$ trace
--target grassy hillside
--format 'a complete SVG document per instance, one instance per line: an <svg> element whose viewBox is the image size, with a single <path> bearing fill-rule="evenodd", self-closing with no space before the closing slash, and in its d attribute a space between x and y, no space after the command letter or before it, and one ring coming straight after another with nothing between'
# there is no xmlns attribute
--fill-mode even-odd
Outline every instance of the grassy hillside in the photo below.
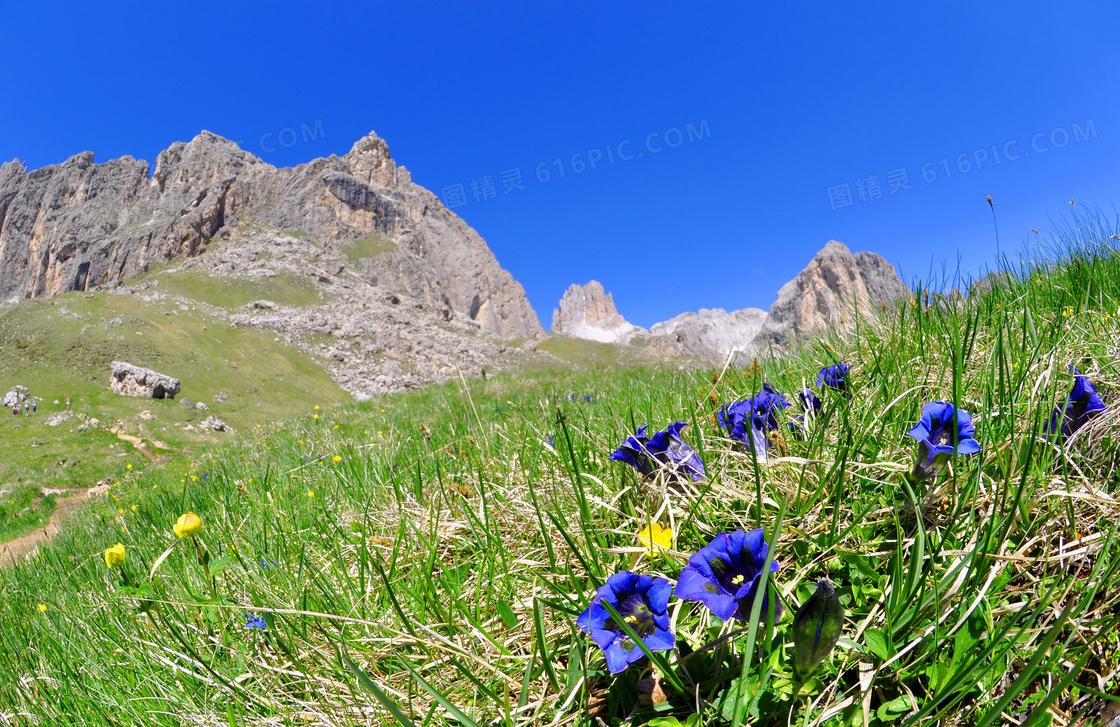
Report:
<svg viewBox="0 0 1120 727"><path fill-rule="evenodd" d="M0 571L4 620L0 635L0 702L7 720L32 724L581 724L1050 724L1077 724L1116 696L1120 506L1116 501L1119 263L1111 229L1077 225L1060 262L1039 265L989 292L954 304L924 305L921 298L751 370L691 372L665 368L588 368L575 373L512 374L434 388L255 428L173 470L129 474L58 540L26 563ZM720 533L762 527L778 569L769 577L785 614L770 628L760 599L748 603L748 619L723 622L697 602L672 597L667 607L677 646L611 676L599 647L575 624L600 585L623 569L677 581L690 557ZM770 461L760 462L715 423L718 406L751 395L766 381L789 397L827 364L848 363L851 398L818 387L824 406L799 442L784 425L798 407L785 409ZM662 429L676 420L693 423L684 436L704 460L705 481L647 478L608 457L638 425ZM916 445L907 435L928 401L954 402L974 417L979 454L957 454L935 479L910 479ZM794 681L792 618L823 577L834 584L845 613L839 642L809 679ZM1095 382L1109 410L1061 443L1041 435L1046 421L1072 385L1071 363ZM655 523L673 531L666 549L651 552L636 534ZM201 517L202 531L180 540L171 525L188 510ZM119 541L127 553L122 565L109 569L102 553Z"/></svg>
<svg viewBox="0 0 1120 727"><path fill-rule="evenodd" d="M256 329L234 328L191 306L185 308L164 298L145 299L127 295L68 293L51 299L27 301L0 311L0 394L17 384L29 387L32 395L43 398L34 417L0 416L0 437L4 443L0 457L0 536L10 536L41 524L51 509L35 495L41 487L88 487L105 478L149 463L139 450L108 430L117 421L119 433L143 439L149 451L167 459L188 459L196 448L228 439L230 435L197 430L195 426L213 412L237 430L249 429L266 420L339 403L349 399L311 359ZM114 395L108 389L110 362L120 359L180 378L183 390L177 400L139 399ZM81 429L82 421L76 418L48 427L49 416L61 412L69 395L74 413L100 420L100 426ZM183 397L208 404L211 411L205 412L181 406ZM155 418L139 418L146 410Z"/></svg>

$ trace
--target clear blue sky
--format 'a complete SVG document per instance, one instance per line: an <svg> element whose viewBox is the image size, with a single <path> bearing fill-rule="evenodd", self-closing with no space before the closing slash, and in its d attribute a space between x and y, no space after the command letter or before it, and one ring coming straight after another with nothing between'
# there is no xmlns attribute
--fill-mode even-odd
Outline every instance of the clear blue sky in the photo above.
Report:
<svg viewBox="0 0 1120 727"><path fill-rule="evenodd" d="M758 4L446 3L312 4L307 3L9 3L4 12L4 52L0 60L0 159L21 158L34 169L91 149L100 161L128 154L154 162L157 151L206 129L233 139L274 165L291 165L349 149L355 140L375 129L418 183L438 193L462 183L468 204L454 209L483 235L501 262L524 286L544 326L567 285L597 278L611 291L623 316L643 327L698 307L769 307L777 292L830 238L886 256L909 279L946 269L974 273L994 261L996 244L987 193L995 199L1002 248L1009 251L1068 214L1070 198L1112 214L1120 189L1120 7L1113 3L1050 5L1038 3L938 3L936 7L802 3L775 9ZM504 193L501 173L520 168L523 188ZM888 173L903 168L911 188L891 190ZM593 169L576 170L593 149L602 155ZM485 177L493 177L494 198L486 198Z"/></svg>

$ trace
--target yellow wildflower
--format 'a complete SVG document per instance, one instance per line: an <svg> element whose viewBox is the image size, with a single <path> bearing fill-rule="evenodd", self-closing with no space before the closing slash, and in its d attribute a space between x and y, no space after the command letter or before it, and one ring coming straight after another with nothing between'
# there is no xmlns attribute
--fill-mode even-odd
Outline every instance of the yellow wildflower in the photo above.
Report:
<svg viewBox="0 0 1120 727"><path fill-rule="evenodd" d="M193 536L202 530L203 524L200 518L191 511L180 516L173 527L175 534L180 538L185 538Z"/></svg>
<svg viewBox="0 0 1120 727"><path fill-rule="evenodd" d="M637 534L638 539L647 548L650 555L653 556L659 555L663 551L671 548L673 532L670 528L662 528L659 523L654 522Z"/></svg>
<svg viewBox="0 0 1120 727"><path fill-rule="evenodd" d="M307 493L307 495L309 498L314 497L315 494L313 490L308 490Z"/></svg>
<svg viewBox="0 0 1120 727"><path fill-rule="evenodd" d="M338 463L342 461L342 457L337 455L333 457L333 462Z"/></svg>
<svg viewBox="0 0 1120 727"><path fill-rule="evenodd" d="M104 557L106 564L109 568L114 568L120 565L124 562L126 555L126 550L122 543L118 543L104 551Z"/></svg>
<svg viewBox="0 0 1120 727"><path fill-rule="evenodd" d="M47 607L44 603L39 603L38 605L38 609L41 613L45 613L47 611Z"/></svg>

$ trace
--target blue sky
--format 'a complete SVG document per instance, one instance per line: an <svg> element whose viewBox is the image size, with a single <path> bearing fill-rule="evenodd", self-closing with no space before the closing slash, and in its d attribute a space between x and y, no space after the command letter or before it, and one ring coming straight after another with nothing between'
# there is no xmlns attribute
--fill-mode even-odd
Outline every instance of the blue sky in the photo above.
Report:
<svg viewBox="0 0 1120 727"><path fill-rule="evenodd" d="M5 51L0 61L0 159L21 158L34 169L91 149L100 162L126 154L150 160L171 143L210 129L280 167L348 150L355 140L375 129L418 183L445 197L462 184L466 203L454 210L483 235L500 261L523 284L544 326L567 285L596 278L608 288L626 319L644 326L699 307L769 307L781 285L795 275L830 238L886 256L908 279L959 270L971 275L994 263L996 240L986 194L994 197L1002 250L1017 250L1069 214L1070 199L1114 216L1120 181L1120 7L1115 4L949 3L927 6L805 4L774 8L757 4L669 3L311 4L185 3L59 3L9 5L4 12ZM523 190L502 182L520 169Z"/></svg>

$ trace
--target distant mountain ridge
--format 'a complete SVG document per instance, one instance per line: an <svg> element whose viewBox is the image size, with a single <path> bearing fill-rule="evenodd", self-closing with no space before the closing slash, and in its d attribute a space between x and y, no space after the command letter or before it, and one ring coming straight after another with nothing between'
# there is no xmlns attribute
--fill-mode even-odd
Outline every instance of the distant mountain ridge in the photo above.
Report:
<svg viewBox="0 0 1120 727"><path fill-rule="evenodd" d="M841 320L845 311L869 312L875 307L893 304L911 294L910 288L903 283L893 265L877 254L870 252L852 253L842 242L830 241L797 276L782 287L769 311L751 308L728 312L722 309L703 309L698 313L684 313L670 320L656 324L646 331L630 324L615 310L613 299L596 280L584 286L573 285L566 292L553 318L553 333L588 338L608 330L618 334L609 339L613 342L640 344L662 353L715 360L724 358L735 348L749 357L769 348L783 349L803 334ZM593 318L580 318L582 311L589 311Z"/></svg>

